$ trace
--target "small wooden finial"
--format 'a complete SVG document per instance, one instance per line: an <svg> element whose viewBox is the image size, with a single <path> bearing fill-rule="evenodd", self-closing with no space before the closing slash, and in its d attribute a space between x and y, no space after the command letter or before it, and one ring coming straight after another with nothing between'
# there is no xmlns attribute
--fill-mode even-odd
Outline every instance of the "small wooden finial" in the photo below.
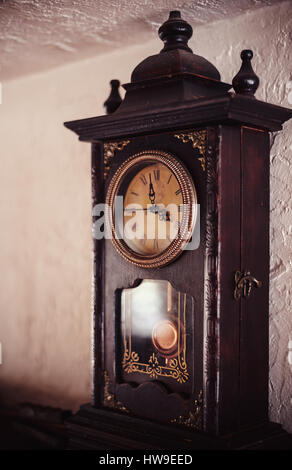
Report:
<svg viewBox="0 0 292 470"><path fill-rule="evenodd" d="M234 91L238 94L249 95L247 96L253 97L259 85L259 79L253 70L251 63L251 59L253 58L253 54L252 50L243 50L241 53L242 64L240 69L236 76L233 78L232 83Z"/></svg>
<svg viewBox="0 0 292 470"><path fill-rule="evenodd" d="M104 107L106 108L106 112L107 114L111 114L115 112L118 108L120 105L122 101L122 99L119 92L120 81L118 80L111 80L110 83L111 87L111 91L109 96L108 98L104 103Z"/></svg>
<svg viewBox="0 0 292 470"><path fill-rule="evenodd" d="M160 52L166 52L173 49L183 49L189 52L193 52L188 46L188 40L192 37L193 31L191 25L181 18L181 12L176 10L169 13L169 19L162 24L158 31L159 36L161 40L165 43L164 47Z"/></svg>

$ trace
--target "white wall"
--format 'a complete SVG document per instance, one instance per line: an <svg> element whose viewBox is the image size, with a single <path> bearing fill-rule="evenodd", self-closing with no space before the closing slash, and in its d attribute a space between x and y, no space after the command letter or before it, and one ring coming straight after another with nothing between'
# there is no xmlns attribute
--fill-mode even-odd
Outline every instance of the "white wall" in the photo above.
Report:
<svg viewBox="0 0 292 470"><path fill-rule="evenodd" d="M0 397L8 402L20 402L27 401L77 410L80 404L90 400L91 287L91 227L90 148L62 126L63 121L95 115L103 114L102 104L109 92L108 82L114 77L128 83L132 69L147 56L158 52L161 48L160 40L155 39L146 44L137 45L43 73L3 84L3 103L0 107L0 162L1 212L0 253L1 264L0 315L0 340L3 346L3 363L0 367ZM292 334L291 295L292 288L291 259L292 210L290 202L292 191L291 160L292 154L292 121L275 137L271 153L271 254L270 333L271 337L270 360L270 396L271 420L279 421L292 433L292 408L291 404L292 374L288 361L288 340ZM288 95L292 79L291 27L292 23L291 2L280 4L195 29L191 44L193 51L205 57L215 64L221 73L223 81L230 82L240 66L240 50L250 47L254 52L253 66L262 81L256 97L267 101L289 107Z"/></svg>

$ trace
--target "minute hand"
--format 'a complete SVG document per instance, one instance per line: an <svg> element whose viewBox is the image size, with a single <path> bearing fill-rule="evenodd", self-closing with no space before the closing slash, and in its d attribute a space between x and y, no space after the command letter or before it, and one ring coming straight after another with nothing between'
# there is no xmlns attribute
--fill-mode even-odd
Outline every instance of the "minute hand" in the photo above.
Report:
<svg viewBox="0 0 292 470"><path fill-rule="evenodd" d="M126 212L139 211L148 211L152 212L151 209L151 205L150 208L146 207L147 208L138 207L140 208L124 208L125 213ZM179 212L180 212L184 209L179 206L177 206L178 213ZM155 213L158 213L159 211L159 206L156 206L155 211ZM160 211L163 211L163 209L160 209Z"/></svg>
<svg viewBox="0 0 292 470"><path fill-rule="evenodd" d="M151 174L149 174L150 179L149 190L149 197L151 204L155 204L155 194L153 186L151 179Z"/></svg>

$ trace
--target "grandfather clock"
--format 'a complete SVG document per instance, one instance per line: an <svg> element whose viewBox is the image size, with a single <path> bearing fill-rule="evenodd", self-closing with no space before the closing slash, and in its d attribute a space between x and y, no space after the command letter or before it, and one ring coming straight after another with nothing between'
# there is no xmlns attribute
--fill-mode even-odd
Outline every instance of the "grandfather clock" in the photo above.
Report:
<svg viewBox="0 0 292 470"><path fill-rule="evenodd" d="M147 58L134 69L130 83L125 85L126 96L116 111L109 115L68 122L64 125L78 134L80 140L92 144L92 168L94 259L93 269L94 289L94 380L92 404L83 406L68 423L71 448L118 449L180 449L248 446L255 440L281 436L281 427L268 422L268 363L269 229L269 131L279 131L292 114L291 110L259 101L253 96L260 82L251 67L252 51L242 50L242 67L231 85L221 82L218 70L204 58L194 54L187 44L193 30L177 11L171 11L168 19L158 30L164 46L160 53Z"/></svg>

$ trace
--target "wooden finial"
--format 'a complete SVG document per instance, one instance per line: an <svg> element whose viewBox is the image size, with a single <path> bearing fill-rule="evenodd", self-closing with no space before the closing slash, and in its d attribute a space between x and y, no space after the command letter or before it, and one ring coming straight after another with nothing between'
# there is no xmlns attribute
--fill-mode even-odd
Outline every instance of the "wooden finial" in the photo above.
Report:
<svg viewBox="0 0 292 470"><path fill-rule="evenodd" d="M162 24L158 31L159 36L161 40L165 43L164 47L161 52L165 52L174 49L183 49L189 52L193 52L192 51L187 44L193 33L191 25L181 18L180 11L171 11L169 15L169 19Z"/></svg>
<svg viewBox="0 0 292 470"><path fill-rule="evenodd" d="M118 80L111 80L110 83L111 87L111 91L109 96L108 98L104 103L104 107L106 108L106 112L107 114L111 114L115 112L120 105L122 101L122 99L119 92L120 81Z"/></svg>
<svg viewBox="0 0 292 470"><path fill-rule="evenodd" d="M251 59L253 58L253 54L252 50L243 50L241 53L242 64L240 69L236 76L233 78L232 83L234 91L238 94L248 95L248 96L252 97L256 91L259 85L259 80L258 76L254 72L251 63Z"/></svg>

